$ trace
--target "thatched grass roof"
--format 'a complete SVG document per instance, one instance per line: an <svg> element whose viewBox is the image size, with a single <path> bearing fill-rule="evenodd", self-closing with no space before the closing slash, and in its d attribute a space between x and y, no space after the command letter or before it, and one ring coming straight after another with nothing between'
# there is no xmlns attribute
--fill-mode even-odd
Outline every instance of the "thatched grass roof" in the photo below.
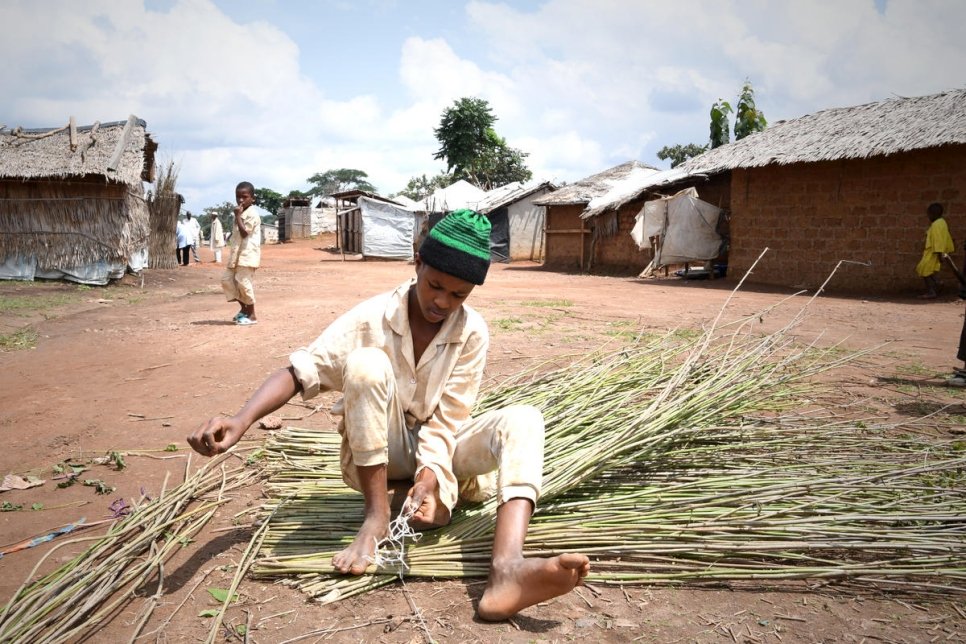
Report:
<svg viewBox="0 0 966 644"><path fill-rule="evenodd" d="M805 163L846 159L862 159L936 147L951 144L966 144L966 88L932 95L908 98L899 97L853 107L829 109L795 119L773 123L765 130L733 143L711 150L686 162L681 167L690 172L719 172L737 168L760 167L772 164Z"/></svg>
<svg viewBox="0 0 966 644"><path fill-rule="evenodd" d="M861 159L951 144L966 144L966 90L957 90L922 97L898 98L851 107L825 110L796 119L776 122L763 131L704 153L687 161L679 167L654 174L630 174L614 185L611 190L591 200L581 217L586 219L619 208L651 191L656 191L693 178L717 174L737 168L758 167L774 164L804 163L844 159Z"/></svg>
<svg viewBox="0 0 966 644"><path fill-rule="evenodd" d="M504 206L510 205L544 189L554 190L554 184L548 181L535 181L527 183L514 182L489 191L477 205L476 209L483 214L488 214Z"/></svg>
<svg viewBox="0 0 966 644"><path fill-rule="evenodd" d="M636 170L647 169L657 172L657 169L637 161L630 161L564 186L533 202L538 205L574 205L587 204L595 197L605 194L617 183Z"/></svg>
<svg viewBox="0 0 966 644"><path fill-rule="evenodd" d="M120 183L141 188L141 181L154 181L154 157L157 145L146 131L146 122L132 115L127 121L122 121L81 126L74 125L72 117L67 125L54 128L26 129L18 127L0 127L0 179L60 179L89 177L104 177L107 181Z"/></svg>

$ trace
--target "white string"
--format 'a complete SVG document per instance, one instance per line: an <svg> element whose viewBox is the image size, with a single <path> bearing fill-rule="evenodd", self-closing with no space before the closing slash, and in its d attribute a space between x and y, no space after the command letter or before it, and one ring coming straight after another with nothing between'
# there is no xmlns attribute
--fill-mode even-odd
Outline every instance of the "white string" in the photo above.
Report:
<svg viewBox="0 0 966 644"><path fill-rule="evenodd" d="M422 533L414 531L409 522L416 510L407 499L397 517L390 523L387 536L376 543L374 554L367 559L381 569L395 568L400 576L410 569L405 559L406 538L416 542L421 538Z"/></svg>
<svg viewBox="0 0 966 644"><path fill-rule="evenodd" d="M430 631L420 608L416 606L408 591L403 578L404 572L410 570L405 558L405 543L407 538L414 542L418 541L421 537L422 533L414 531L409 522L417 508L410 503L408 497L396 518L390 523L387 536L376 543L375 551L372 556L367 558L370 562L383 569L395 567L404 592L413 614L412 620L425 634L429 642L435 641Z"/></svg>

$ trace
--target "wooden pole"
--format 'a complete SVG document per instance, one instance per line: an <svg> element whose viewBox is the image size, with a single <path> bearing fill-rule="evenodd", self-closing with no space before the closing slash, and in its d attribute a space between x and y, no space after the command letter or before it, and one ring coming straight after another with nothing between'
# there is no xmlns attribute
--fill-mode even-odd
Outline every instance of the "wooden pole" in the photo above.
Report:
<svg viewBox="0 0 966 644"><path fill-rule="evenodd" d="M72 114L69 118L69 140L70 148L72 152L76 151L77 145L77 137L76 118Z"/></svg>
<svg viewBox="0 0 966 644"><path fill-rule="evenodd" d="M128 118L114 151L108 164L106 169L113 171L117 170L121 158L129 140L137 117L132 114Z"/></svg>

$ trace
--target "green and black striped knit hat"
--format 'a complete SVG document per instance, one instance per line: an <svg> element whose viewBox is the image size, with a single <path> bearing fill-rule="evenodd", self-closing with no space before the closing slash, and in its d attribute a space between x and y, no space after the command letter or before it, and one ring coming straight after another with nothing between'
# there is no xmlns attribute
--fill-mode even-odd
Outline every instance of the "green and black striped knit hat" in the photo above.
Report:
<svg viewBox="0 0 966 644"><path fill-rule="evenodd" d="M442 218L431 230L418 251L421 260L436 269L476 285L483 285L490 263L490 249L489 245L491 225L487 217L473 210L465 209L454 211Z"/></svg>

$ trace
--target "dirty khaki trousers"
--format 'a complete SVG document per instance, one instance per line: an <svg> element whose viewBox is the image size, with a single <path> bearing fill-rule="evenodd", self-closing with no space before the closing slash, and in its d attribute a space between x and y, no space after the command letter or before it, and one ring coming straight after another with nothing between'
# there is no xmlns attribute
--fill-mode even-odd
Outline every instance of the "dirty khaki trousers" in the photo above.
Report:
<svg viewBox="0 0 966 644"><path fill-rule="evenodd" d="M228 302L237 301L242 304L251 305L255 303L254 284L254 276L257 268L238 266L226 268L221 277L221 286Z"/></svg>
<svg viewBox="0 0 966 644"><path fill-rule="evenodd" d="M527 498L536 505L541 490L544 440L544 424L541 412L534 407L519 405L488 412L463 423L457 433L451 469L455 480L430 463L437 476L441 501L452 511L457 495L467 501L483 501L496 493L500 504L514 498ZM401 403L395 393L395 378L389 357L379 348L359 348L350 354L344 367L343 418L339 430L343 437L341 449L341 465L344 482L354 489L360 490L356 467L387 464L388 480L412 479L416 472L419 427L408 429Z"/></svg>

